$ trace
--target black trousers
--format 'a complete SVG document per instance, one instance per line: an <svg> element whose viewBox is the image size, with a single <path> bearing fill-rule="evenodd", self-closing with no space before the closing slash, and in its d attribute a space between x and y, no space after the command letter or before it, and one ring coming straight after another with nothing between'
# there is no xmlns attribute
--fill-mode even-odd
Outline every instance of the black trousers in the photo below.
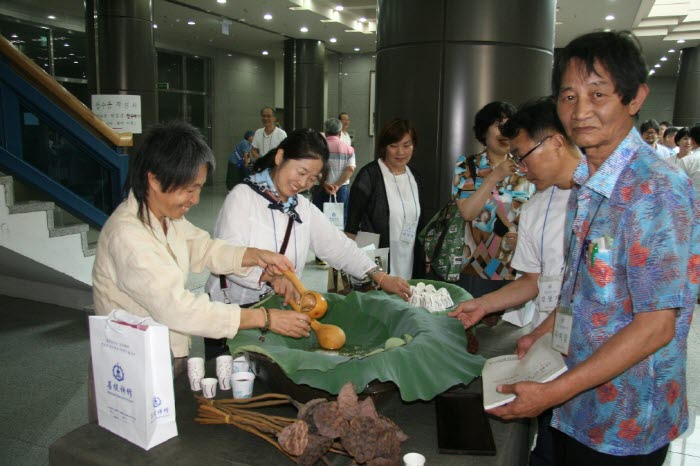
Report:
<svg viewBox="0 0 700 466"><path fill-rule="evenodd" d="M556 429L552 429L554 458L556 465L569 466L662 466L666 456L669 444L651 453L644 455L622 456L610 455L596 451L561 432Z"/></svg>

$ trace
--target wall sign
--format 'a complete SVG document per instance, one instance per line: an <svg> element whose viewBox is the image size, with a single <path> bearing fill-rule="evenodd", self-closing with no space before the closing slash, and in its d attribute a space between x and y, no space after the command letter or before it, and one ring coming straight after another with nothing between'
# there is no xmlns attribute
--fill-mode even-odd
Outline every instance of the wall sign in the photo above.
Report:
<svg viewBox="0 0 700 466"><path fill-rule="evenodd" d="M100 119L117 132L130 132L136 134L142 133L141 102L141 97L137 95L109 95L102 94L98 95L92 95L92 110Z"/></svg>

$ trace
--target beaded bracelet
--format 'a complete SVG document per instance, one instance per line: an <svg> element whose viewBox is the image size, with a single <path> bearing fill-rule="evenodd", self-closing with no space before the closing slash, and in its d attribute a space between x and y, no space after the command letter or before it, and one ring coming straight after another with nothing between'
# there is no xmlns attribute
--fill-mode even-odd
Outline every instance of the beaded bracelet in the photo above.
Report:
<svg viewBox="0 0 700 466"><path fill-rule="evenodd" d="M259 337L260 341L264 342L265 340L265 334L270 330L271 322L270 310L264 307L259 308L263 310L265 317L265 322L264 327L260 328L261 336Z"/></svg>

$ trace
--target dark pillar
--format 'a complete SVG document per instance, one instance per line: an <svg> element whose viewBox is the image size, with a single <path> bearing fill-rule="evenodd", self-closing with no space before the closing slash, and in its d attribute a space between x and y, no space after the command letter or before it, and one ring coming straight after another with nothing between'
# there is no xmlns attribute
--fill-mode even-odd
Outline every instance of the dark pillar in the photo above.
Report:
<svg viewBox="0 0 700 466"><path fill-rule="evenodd" d="M555 0L436 0L429 2L418 0L379 0L376 105L377 133L385 121L395 117L409 118L416 126L419 142L412 164L423 175L426 186L424 212L431 215L448 201L455 160L461 154L475 153L482 146L473 138L473 115L485 104L495 100L509 101L517 105L531 98L549 94L552 62L555 15Z"/></svg>
<svg viewBox="0 0 700 466"><path fill-rule="evenodd" d="M685 48L681 50L679 73L677 82L673 118L673 124L677 126L694 126L700 119L700 46L691 48Z"/></svg>
<svg viewBox="0 0 700 466"><path fill-rule="evenodd" d="M156 57L153 34L153 13L151 0L86 0L86 30L88 38L88 85L91 94L124 94L141 96L142 127L144 131L150 125L157 122L156 73ZM136 134L134 140L136 146L140 138Z"/></svg>
<svg viewBox="0 0 700 466"><path fill-rule="evenodd" d="M284 56L284 94L285 116L285 130L291 130L297 128L311 128L322 130L325 111L324 90L324 83L326 70L325 47L322 41L307 39L289 39L284 42L285 51Z"/></svg>

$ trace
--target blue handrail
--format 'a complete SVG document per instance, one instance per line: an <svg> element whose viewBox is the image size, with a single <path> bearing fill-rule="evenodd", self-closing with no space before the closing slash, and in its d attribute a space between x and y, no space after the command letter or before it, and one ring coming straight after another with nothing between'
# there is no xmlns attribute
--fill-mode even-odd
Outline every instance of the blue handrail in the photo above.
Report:
<svg viewBox="0 0 700 466"><path fill-rule="evenodd" d="M103 226L108 216L121 200L128 170L128 157L118 149L113 149L83 126L59 106L41 93L12 68L4 56L0 56L0 109L2 113L0 120L0 167L5 171L47 194L61 206L77 217L99 228ZM22 124L20 117L22 108L32 112L44 123L76 147L85 155L107 171L110 179L112 204L107 211L103 211L31 164L26 160L22 138Z"/></svg>

